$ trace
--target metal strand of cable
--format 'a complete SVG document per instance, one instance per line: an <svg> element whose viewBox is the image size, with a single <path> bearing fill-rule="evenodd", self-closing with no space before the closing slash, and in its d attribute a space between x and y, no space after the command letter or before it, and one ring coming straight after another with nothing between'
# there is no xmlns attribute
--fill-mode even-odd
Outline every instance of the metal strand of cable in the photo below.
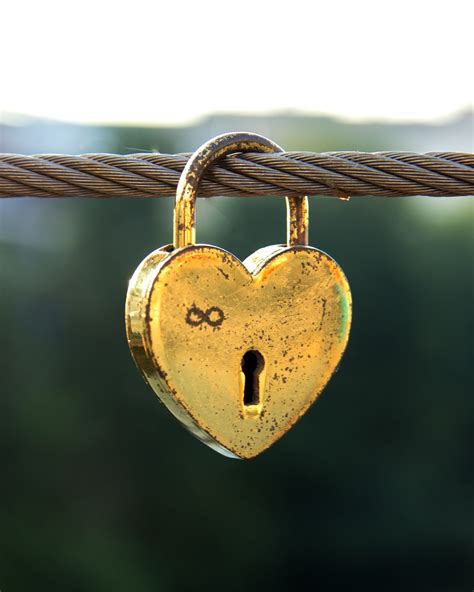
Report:
<svg viewBox="0 0 474 592"><path fill-rule="evenodd" d="M331 152L321 153L290 151L283 153L269 154L251 153L231 155L221 160L209 169L200 185L200 196L206 197L223 195L240 197L265 195L269 196L326 195L347 198L351 196L370 196L393 197L421 195L426 196L461 196L474 195L474 155L470 153L448 152L415 153L409 152ZM0 153L0 197L75 197L108 198L117 197L154 198L174 195L180 174L190 155L186 153L172 155L156 153L122 155L106 154L63 155L57 154L23 155Z"/></svg>

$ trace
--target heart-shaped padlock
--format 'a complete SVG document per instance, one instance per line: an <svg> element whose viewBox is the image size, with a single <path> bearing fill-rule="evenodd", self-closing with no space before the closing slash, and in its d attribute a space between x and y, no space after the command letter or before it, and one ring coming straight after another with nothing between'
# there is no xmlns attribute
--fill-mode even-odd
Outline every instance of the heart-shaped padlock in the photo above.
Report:
<svg viewBox="0 0 474 592"><path fill-rule="evenodd" d="M242 262L230 253L218 247L195 243L195 206L199 182L207 167L221 157L236 152L280 152L281 148L264 137L247 133L221 135L205 144L193 154L182 173L177 190L174 225L174 245L163 247L148 255L138 267L130 281L126 303L126 323L129 346L138 368L164 404L191 432L209 446L230 457L246 459L255 457L284 435L306 411L323 389L338 366L348 341L351 319L351 297L349 285L340 267L326 254L307 245L308 206L306 197L288 198L288 244L264 247Z"/></svg>

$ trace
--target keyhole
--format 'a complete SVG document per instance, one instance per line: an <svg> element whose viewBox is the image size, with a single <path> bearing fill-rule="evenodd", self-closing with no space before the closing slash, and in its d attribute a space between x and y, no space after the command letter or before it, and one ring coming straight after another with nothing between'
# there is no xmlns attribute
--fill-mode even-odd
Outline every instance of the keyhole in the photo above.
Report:
<svg viewBox="0 0 474 592"><path fill-rule="evenodd" d="M260 352L253 350L249 350L243 356L241 364L242 372L244 376L243 400L244 406L258 405L260 402L260 374L264 366L264 359Z"/></svg>

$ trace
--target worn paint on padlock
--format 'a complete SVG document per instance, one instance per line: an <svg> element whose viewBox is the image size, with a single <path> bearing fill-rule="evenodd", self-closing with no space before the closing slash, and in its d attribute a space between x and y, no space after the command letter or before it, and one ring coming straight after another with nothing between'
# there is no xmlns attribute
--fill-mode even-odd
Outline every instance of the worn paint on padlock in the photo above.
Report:
<svg viewBox="0 0 474 592"><path fill-rule="evenodd" d="M317 249L299 244L306 241L307 213L306 200L290 200L289 239L291 246L281 245L262 248L242 262L226 250L207 245L192 244L194 233L182 230L194 228L194 202L197 183L205 167L205 162L197 173L190 167L183 172L191 183L180 183L178 198L189 189L187 206L179 204L186 223L175 217L175 238L178 248L168 246L154 252L143 261L130 281L126 305L127 335L132 354L144 377L169 410L195 435L211 447L228 456L245 459L255 457L286 433L305 412L321 392L338 366L348 341L351 319L351 294L346 278L335 261ZM217 145L229 151L234 145L225 137L217 138ZM204 145L195 155L209 155L209 145ZM244 134L245 140L251 136L255 150L255 135ZM272 144L266 139L265 148Z"/></svg>
<svg viewBox="0 0 474 592"><path fill-rule="evenodd" d="M228 252L214 247L195 245L170 254L161 250L149 256L137 270L131 281L127 303L129 343L138 366L151 386L171 412L194 434L207 444L225 454L241 458L255 457L285 434L313 402L325 386L338 365L347 343L351 317L351 298L348 283L340 268L330 257L318 250L305 247L271 248L248 259L244 265ZM253 376L243 374L242 365L246 352L258 352L259 359ZM246 395L246 382L254 383L254 392Z"/></svg>

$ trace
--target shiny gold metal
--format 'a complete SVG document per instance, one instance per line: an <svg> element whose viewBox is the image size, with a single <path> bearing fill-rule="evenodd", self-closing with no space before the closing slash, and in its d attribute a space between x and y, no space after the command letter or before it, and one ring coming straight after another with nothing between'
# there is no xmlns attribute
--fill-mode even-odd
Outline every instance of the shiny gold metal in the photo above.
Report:
<svg viewBox="0 0 474 592"><path fill-rule="evenodd" d="M256 134L237 132L218 136L206 143L190 158L185 167L178 183L174 216L174 246L179 248L195 244L195 209L199 183L206 169L215 161L229 154L240 152L283 152L282 148L268 139ZM289 245L308 245L308 201L306 196L286 198L288 211L287 222L287 241Z"/></svg>
<svg viewBox="0 0 474 592"><path fill-rule="evenodd" d="M170 411L196 436L213 448L230 457L246 459L255 457L284 435L305 412L323 389L339 365L348 340L351 320L351 296L348 283L338 264L323 252L307 246L308 211L306 198L288 199L288 244L265 247L241 262L229 252L214 246L194 244L194 220L196 192L201 178L207 166L223 155L244 150L275 150L280 148L268 140L252 134L234 134L219 137L200 148L191 158L181 177L176 200L174 245L164 247L150 254L139 266L130 281L126 305L127 336L132 354L143 376Z"/></svg>

